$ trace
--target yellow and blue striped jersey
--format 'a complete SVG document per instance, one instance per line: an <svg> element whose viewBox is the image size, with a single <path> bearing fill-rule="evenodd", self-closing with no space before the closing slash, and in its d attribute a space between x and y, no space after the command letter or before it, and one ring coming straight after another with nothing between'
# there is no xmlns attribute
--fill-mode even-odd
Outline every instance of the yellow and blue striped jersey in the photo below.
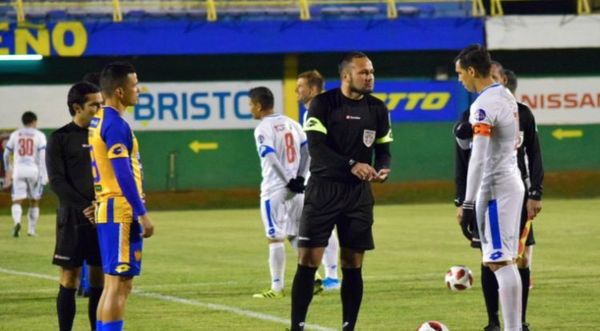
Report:
<svg viewBox="0 0 600 331"><path fill-rule="evenodd" d="M143 193L142 183L143 175L137 139L127 122L120 116L117 110L106 106L99 110L90 123L88 140L90 148L96 200L98 204L96 222L103 223L108 221L121 222L131 222L133 218L145 214L145 208L142 201Z"/></svg>

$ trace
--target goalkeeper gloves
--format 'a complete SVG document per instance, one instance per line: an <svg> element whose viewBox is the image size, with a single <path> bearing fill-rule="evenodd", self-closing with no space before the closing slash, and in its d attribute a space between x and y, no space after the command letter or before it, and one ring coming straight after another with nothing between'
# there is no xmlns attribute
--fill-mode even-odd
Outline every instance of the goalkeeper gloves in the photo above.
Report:
<svg viewBox="0 0 600 331"><path fill-rule="evenodd" d="M305 180L302 176L298 176L298 177L290 179L290 180L286 186L291 192L299 194L304 192L305 188L304 184Z"/></svg>
<svg viewBox="0 0 600 331"><path fill-rule="evenodd" d="M475 208L475 203L472 201L464 201L463 205L463 212L460 224L463 235L470 241L471 241L473 237L473 233L474 225L476 221Z"/></svg>

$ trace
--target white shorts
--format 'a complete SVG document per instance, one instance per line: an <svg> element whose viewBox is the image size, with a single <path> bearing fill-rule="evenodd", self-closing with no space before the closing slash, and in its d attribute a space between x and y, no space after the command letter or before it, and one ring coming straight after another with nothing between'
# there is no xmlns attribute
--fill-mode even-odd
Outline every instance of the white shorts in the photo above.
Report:
<svg viewBox="0 0 600 331"><path fill-rule="evenodd" d="M26 199L39 200L41 199L43 192L43 187L41 179L35 178L26 178L16 177L18 178L13 178L11 196L13 201Z"/></svg>
<svg viewBox="0 0 600 331"><path fill-rule="evenodd" d="M261 197L261 216L267 238L277 240L283 240L290 236L297 236L299 227L299 223L304 201L304 194L291 194L286 188Z"/></svg>
<svg viewBox="0 0 600 331"><path fill-rule="evenodd" d="M496 181L495 185L491 187L481 187L476 206L478 229L481 240L482 256L483 262L498 262L511 261L517 258L521 213L524 195L524 188L522 180L517 176L511 176Z"/></svg>

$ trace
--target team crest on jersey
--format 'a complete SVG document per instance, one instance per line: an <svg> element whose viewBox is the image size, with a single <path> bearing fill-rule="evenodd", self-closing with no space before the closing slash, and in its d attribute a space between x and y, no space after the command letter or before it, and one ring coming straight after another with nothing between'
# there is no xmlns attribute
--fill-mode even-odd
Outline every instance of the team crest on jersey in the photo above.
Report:
<svg viewBox="0 0 600 331"><path fill-rule="evenodd" d="M371 147L375 140L376 131L372 130L364 130L363 135L363 142L367 147Z"/></svg>
<svg viewBox="0 0 600 331"><path fill-rule="evenodd" d="M479 110L478 108L476 115L476 119L479 121L483 121L486 117L487 116L485 110L480 108Z"/></svg>

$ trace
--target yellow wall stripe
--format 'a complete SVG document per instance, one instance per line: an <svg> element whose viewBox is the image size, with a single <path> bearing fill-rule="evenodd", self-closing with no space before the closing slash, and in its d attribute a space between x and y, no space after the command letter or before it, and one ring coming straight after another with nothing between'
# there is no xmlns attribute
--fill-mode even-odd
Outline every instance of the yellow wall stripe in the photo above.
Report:
<svg viewBox="0 0 600 331"><path fill-rule="evenodd" d="M300 111L295 92L297 78L298 72L298 59L297 55L286 55L284 59L284 77L283 81L284 101L284 109L282 113L296 121L299 121L299 113Z"/></svg>

